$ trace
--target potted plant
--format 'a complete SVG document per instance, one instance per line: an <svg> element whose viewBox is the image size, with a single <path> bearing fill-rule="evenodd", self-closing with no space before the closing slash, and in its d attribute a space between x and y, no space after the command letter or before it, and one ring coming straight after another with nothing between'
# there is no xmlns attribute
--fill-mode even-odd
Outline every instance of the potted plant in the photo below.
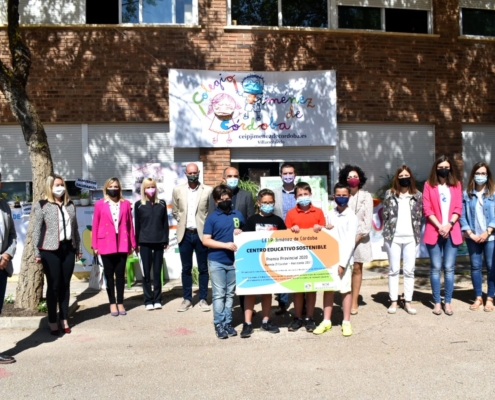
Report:
<svg viewBox="0 0 495 400"><path fill-rule="evenodd" d="M22 196L20 195L13 195L14 204L14 208L21 208L21 204L20 204L22 200Z"/></svg>
<svg viewBox="0 0 495 400"><path fill-rule="evenodd" d="M84 192L83 190L80 195L80 200L81 206L88 206L90 201L89 198L89 192Z"/></svg>

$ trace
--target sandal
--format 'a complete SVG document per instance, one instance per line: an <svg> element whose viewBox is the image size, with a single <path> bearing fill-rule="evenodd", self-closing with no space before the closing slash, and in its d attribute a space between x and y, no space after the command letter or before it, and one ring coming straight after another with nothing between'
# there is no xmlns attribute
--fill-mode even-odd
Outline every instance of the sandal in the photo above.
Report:
<svg viewBox="0 0 495 400"><path fill-rule="evenodd" d="M495 310L494 303L493 304L493 299L488 298L484 307L484 311L487 312L491 312Z"/></svg>
<svg viewBox="0 0 495 400"><path fill-rule="evenodd" d="M479 298L477 298L473 304L469 306L469 308L471 311L475 311L478 310L483 307L483 300Z"/></svg>

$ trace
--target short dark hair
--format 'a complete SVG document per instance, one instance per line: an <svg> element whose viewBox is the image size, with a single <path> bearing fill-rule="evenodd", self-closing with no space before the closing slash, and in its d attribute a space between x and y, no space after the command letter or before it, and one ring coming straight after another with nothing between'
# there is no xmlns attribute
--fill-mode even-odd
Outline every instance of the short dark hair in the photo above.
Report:
<svg viewBox="0 0 495 400"><path fill-rule="evenodd" d="M311 186L306 182L300 182L296 184L294 190L294 195L297 199L297 193L299 189L303 190L307 190L311 193L312 193Z"/></svg>
<svg viewBox="0 0 495 400"><path fill-rule="evenodd" d="M352 171L356 171L359 177L360 182L358 186L360 190L363 187L367 180L367 178L364 172L359 166L347 164L339 171L339 182L345 184L347 184L347 178L348 174Z"/></svg>
<svg viewBox="0 0 495 400"><path fill-rule="evenodd" d="M294 165L290 163L286 162L284 162L280 168L280 174L281 174L283 169L286 168L293 168L294 172L295 173L296 173L296 169Z"/></svg>
<svg viewBox="0 0 495 400"><path fill-rule="evenodd" d="M344 184L340 182L337 182L334 186L334 195L337 189L347 189L350 195L350 188L348 184Z"/></svg>
<svg viewBox="0 0 495 400"><path fill-rule="evenodd" d="M257 198L258 201L262 201L260 200L265 196L271 196L275 202L275 195L273 191L265 188L266 189L263 189L258 193Z"/></svg>
<svg viewBox="0 0 495 400"><path fill-rule="evenodd" d="M233 193L232 189L229 186L222 184L217 186L213 189L212 195L214 200L216 201L220 200L222 196L226 194L232 199Z"/></svg>

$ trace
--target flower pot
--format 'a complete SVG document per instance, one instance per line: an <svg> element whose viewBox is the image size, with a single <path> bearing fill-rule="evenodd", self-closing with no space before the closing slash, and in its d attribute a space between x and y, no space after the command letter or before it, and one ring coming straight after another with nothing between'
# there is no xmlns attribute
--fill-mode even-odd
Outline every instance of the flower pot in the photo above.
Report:
<svg viewBox="0 0 495 400"><path fill-rule="evenodd" d="M88 206L90 201L89 199L82 199L81 197L80 202L81 206Z"/></svg>

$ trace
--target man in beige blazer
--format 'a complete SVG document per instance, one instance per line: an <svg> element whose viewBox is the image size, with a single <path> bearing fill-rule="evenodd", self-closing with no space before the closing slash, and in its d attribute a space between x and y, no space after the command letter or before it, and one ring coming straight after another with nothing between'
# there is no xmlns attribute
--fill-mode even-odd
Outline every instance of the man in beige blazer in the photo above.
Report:
<svg viewBox="0 0 495 400"><path fill-rule="evenodd" d="M177 231L177 237L182 266L182 272L183 300L177 311L182 312L186 311L192 307L192 277L191 273L193 264L193 252L195 252L198 265L199 275L199 301L198 305L201 311L210 311L210 307L207 302L208 284L209 279L207 261L207 249L202 243L202 238L205 219L208 213L209 201L213 188L199 182L199 171L198 167L195 163L191 163L186 166L185 174L188 180L187 184L180 185L174 188L172 198L173 215L178 224Z"/></svg>

